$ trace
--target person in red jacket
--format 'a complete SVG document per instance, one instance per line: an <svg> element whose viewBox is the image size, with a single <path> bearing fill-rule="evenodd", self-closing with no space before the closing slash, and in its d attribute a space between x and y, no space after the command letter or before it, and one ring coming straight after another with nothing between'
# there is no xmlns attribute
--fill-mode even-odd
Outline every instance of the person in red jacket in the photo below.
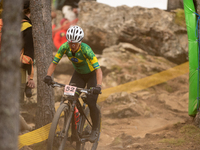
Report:
<svg viewBox="0 0 200 150"><path fill-rule="evenodd" d="M57 31L54 36L53 40L54 44L57 49L58 50L61 45L66 42L67 42L66 35L66 31L68 30L64 29L60 29L62 30ZM66 19L62 19L60 23L61 25L62 26L63 26L69 23L70 22Z"/></svg>
<svg viewBox="0 0 200 150"><path fill-rule="evenodd" d="M70 22L66 19L64 18L60 21L61 27L57 29L55 28L57 27L52 26L52 31L53 41L56 48L58 50L61 45L66 42L67 42L66 35L66 31L72 26L76 25L78 21L78 18L77 18Z"/></svg>

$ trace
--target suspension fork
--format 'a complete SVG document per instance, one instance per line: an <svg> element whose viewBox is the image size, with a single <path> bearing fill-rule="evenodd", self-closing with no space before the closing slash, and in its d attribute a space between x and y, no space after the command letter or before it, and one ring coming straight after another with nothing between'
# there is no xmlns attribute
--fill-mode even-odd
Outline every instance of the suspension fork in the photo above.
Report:
<svg viewBox="0 0 200 150"><path fill-rule="evenodd" d="M66 126L65 129L65 133L68 134L67 129L68 131L68 128L70 125L71 120L73 115L74 107L76 105L74 105L70 103L68 103L69 109L69 114L67 120Z"/></svg>

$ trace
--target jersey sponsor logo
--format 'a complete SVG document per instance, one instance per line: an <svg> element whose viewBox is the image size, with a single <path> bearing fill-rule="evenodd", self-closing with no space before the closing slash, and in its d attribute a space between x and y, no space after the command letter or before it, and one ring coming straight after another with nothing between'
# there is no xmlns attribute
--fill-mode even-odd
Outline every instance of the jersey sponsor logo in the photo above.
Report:
<svg viewBox="0 0 200 150"><path fill-rule="evenodd" d="M78 62L78 59L76 58L71 58L71 61L76 62Z"/></svg>

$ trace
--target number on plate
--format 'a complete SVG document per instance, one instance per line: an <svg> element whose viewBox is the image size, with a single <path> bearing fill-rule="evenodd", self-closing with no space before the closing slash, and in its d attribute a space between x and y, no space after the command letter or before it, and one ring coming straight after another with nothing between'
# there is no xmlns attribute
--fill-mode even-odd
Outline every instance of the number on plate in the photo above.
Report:
<svg viewBox="0 0 200 150"><path fill-rule="evenodd" d="M64 91L64 95L67 95L74 96L76 91L76 87L74 86L66 85Z"/></svg>

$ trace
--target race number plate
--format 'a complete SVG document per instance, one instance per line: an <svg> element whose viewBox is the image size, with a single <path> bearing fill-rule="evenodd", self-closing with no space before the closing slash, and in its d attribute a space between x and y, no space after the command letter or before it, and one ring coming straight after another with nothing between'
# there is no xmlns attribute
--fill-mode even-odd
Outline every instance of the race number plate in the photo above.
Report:
<svg viewBox="0 0 200 150"><path fill-rule="evenodd" d="M64 89L64 95L67 95L74 96L76 91L76 87L74 86L66 85Z"/></svg>

